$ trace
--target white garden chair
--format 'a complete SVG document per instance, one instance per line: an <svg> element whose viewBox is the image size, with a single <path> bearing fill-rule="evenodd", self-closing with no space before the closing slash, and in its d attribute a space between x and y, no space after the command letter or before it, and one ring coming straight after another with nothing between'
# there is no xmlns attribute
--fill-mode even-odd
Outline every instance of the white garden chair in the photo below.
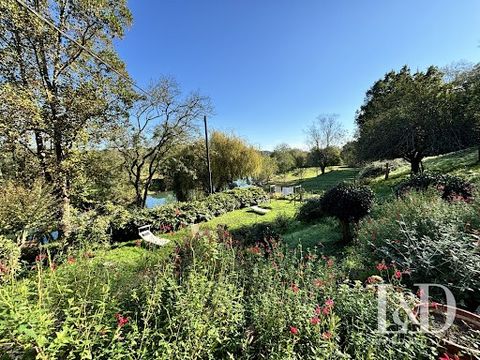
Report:
<svg viewBox="0 0 480 360"><path fill-rule="evenodd" d="M151 244L153 244L159 246L163 246L167 244L170 240L163 238L159 238L152 233L150 229L151 229L151 225L146 225L138 228L139 234L140 237L145 241Z"/></svg>

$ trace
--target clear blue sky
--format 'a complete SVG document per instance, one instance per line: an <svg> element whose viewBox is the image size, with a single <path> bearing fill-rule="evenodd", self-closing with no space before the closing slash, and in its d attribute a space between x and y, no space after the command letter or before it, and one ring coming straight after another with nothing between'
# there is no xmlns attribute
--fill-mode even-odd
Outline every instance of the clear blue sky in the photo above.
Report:
<svg viewBox="0 0 480 360"><path fill-rule="evenodd" d="M142 87L163 74L174 76L186 90L198 89L212 98L217 113L211 120L211 126L223 130L231 130L265 149L271 149L277 144L285 142L300 147L304 142L303 130L319 113L337 113L347 129L354 130L354 113L363 101L365 91L386 72L407 64L413 69L423 69L431 64L443 66L459 60L480 62L480 0L210 0L130 0L129 4L134 16L134 24L117 47L132 76Z"/></svg>

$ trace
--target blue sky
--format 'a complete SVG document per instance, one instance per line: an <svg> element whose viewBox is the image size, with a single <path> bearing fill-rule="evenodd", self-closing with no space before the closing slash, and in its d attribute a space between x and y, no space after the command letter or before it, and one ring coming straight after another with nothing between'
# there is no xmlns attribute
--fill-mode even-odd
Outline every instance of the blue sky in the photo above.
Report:
<svg viewBox="0 0 480 360"><path fill-rule="evenodd" d="M224 131L232 131L264 149L271 149L279 143L286 142L293 146L304 146L304 130L320 113L338 113L346 128L353 131L355 110L362 104L366 90L386 72L407 64L413 69L423 69L431 64L442 66L461 60L480 62L480 0L222 0L130 0L129 4L135 21L123 40L117 43L117 48L131 75L139 85L144 86L163 75L173 75L185 90L200 90L211 97L215 106L216 115L210 119L211 126Z"/></svg>

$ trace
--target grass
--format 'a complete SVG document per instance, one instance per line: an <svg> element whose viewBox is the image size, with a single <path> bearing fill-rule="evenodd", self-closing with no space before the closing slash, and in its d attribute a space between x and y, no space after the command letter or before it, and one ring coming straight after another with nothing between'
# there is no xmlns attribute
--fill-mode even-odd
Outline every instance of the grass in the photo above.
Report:
<svg viewBox="0 0 480 360"><path fill-rule="evenodd" d="M478 151L475 147L461 151L425 158L423 162L425 171L434 172L459 176L476 183L480 183L480 164L478 161ZM369 184L373 189L377 195L377 197L380 201L384 201L394 195L394 188L405 178L410 174L410 168L408 164L397 169L391 173L388 180L384 180L383 176L372 179Z"/></svg>
<svg viewBox="0 0 480 360"><path fill-rule="evenodd" d="M301 185L307 192L323 192L333 187L341 182L354 180L358 173L359 169L340 166L336 166L327 168L325 174L321 174L317 175L318 168L308 168L304 169L304 173L301 173L297 170L292 171L284 175L278 175L273 179L272 184L283 186L294 186Z"/></svg>

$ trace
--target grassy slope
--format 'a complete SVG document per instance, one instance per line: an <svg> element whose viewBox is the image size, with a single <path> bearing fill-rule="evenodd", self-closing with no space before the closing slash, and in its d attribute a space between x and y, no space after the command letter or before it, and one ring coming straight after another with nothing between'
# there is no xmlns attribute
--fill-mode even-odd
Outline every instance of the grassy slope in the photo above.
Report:
<svg viewBox="0 0 480 360"><path fill-rule="evenodd" d="M295 247L300 244L305 247L311 248L316 247L322 252L328 254L334 254L339 250L337 243L340 238L340 233L336 221L332 219L324 219L320 223L312 225L306 225L294 223L287 233L283 235L283 240L290 246ZM247 225L263 222L270 222L280 215L284 215L293 218L300 204L286 200L274 200L262 206L271 207L271 211L266 215L257 215L246 209L237 210L218 217L200 225L200 229L215 229L218 224L226 225L230 229L235 229ZM452 174L462 176L472 181L480 182L480 165L477 161L477 152L475 148L462 151L429 158L425 159L424 164L426 170ZM308 191L322 192L328 189L340 182L354 179L359 170L341 167L331 167L326 174L317 176L314 168L306 169L302 178L294 172L290 172L285 176L274 178L274 184L301 185ZM393 188L410 173L409 166L404 166L391 173L389 180L385 181L382 176L372 180L370 184L381 201L393 194ZM168 238L174 241L179 240L190 234L190 229L186 229L173 234L167 235ZM115 255L124 255L122 250L111 250ZM283 179L287 179L284 184ZM111 254L107 255L112 258Z"/></svg>
<svg viewBox="0 0 480 360"><path fill-rule="evenodd" d="M460 176L474 182L480 182L480 163L477 162L478 157L478 153L477 149L468 149L456 152L433 157L429 157L424 160L424 167L426 171L435 172ZM386 182L381 176L371 180L370 184L376 193L378 198L382 200L393 194L393 189L401 181L410 174L410 170L409 166L403 166L391 173L389 178Z"/></svg>

